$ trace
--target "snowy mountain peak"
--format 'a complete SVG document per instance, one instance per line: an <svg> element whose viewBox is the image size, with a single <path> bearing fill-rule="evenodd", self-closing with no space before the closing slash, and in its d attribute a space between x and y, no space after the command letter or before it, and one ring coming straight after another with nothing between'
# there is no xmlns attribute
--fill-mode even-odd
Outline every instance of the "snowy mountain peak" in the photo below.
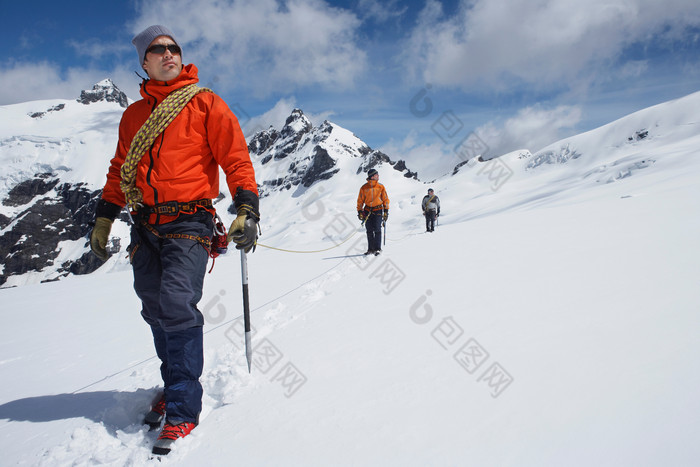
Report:
<svg viewBox="0 0 700 467"><path fill-rule="evenodd" d="M102 101L115 102L124 108L128 107L128 100L126 94L119 89L113 82L111 79L107 78L100 81L93 86L92 90L82 90L80 97L77 101L86 105Z"/></svg>
<svg viewBox="0 0 700 467"><path fill-rule="evenodd" d="M301 109L295 108L286 120L285 124L281 132L282 138L297 133L308 133L313 127L313 126L309 119L306 117Z"/></svg>
<svg viewBox="0 0 700 467"><path fill-rule="evenodd" d="M297 186L308 187L319 181L328 180L344 168L351 169L347 172L354 175L385 163L400 172L404 172L404 177L417 179L417 174L407 169L403 161L393 162L387 155L372 149L351 132L326 120L319 127L314 127L311 122L300 109L294 109L286 120L283 128L279 131L271 127L254 135L248 145L250 153L256 163L256 173L261 184L260 188L261 196L267 196L274 191L287 190Z"/></svg>

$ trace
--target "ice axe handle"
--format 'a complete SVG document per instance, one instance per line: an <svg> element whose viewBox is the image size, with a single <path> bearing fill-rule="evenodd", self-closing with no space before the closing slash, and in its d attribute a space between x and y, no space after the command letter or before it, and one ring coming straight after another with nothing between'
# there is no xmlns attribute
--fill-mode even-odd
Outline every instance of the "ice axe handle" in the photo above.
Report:
<svg viewBox="0 0 700 467"><path fill-rule="evenodd" d="M244 315L245 345L246 358L249 372L251 372L252 349L250 333L251 329L250 320L248 284L247 256L245 250L240 250L241 254L241 266L242 288Z"/></svg>

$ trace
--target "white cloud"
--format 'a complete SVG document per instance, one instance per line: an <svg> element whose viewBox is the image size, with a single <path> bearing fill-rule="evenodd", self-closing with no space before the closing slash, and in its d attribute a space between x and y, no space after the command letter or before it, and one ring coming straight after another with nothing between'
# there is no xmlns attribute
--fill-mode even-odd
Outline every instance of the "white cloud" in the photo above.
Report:
<svg viewBox="0 0 700 467"><path fill-rule="evenodd" d="M424 143L419 140L419 136L415 130L411 130L402 141L397 141L392 139L378 149L386 154L393 160L404 160L410 170L417 172L420 179L426 183L451 172L455 166L463 161L454 153L453 148L440 143Z"/></svg>
<svg viewBox="0 0 700 467"><path fill-rule="evenodd" d="M487 146L482 155L487 159L503 155L519 149L527 149L534 152L573 133L576 126L581 120L582 110L576 106L560 106L553 108L546 108L538 105L520 109L517 114L501 123L490 122L477 128L473 134ZM429 181L451 172L456 166L464 161L464 156L456 151L454 142L447 143L443 140L429 143L415 130L411 130L402 140L391 139L379 148L393 159L404 159L411 170L417 171L421 180Z"/></svg>
<svg viewBox="0 0 700 467"><path fill-rule="evenodd" d="M270 127L280 130L296 105L296 100L292 97L278 100L271 109L261 115L252 117L246 122L236 110L232 109L237 115L243 130L247 138L252 136L259 131L268 129Z"/></svg>
<svg viewBox="0 0 700 467"><path fill-rule="evenodd" d="M428 0L405 51L405 64L413 74L426 82L469 89L475 86L497 89L521 82L540 88L585 79L613 65L627 46L655 39L680 39L687 31L687 27L700 25L700 4L695 0L586 0L462 0L459 12L452 17L446 18L438 1Z"/></svg>
<svg viewBox="0 0 700 467"><path fill-rule="evenodd" d="M0 67L0 81L3 85L0 89L0 102L4 105L46 99L78 99L81 90L91 89L94 84L106 78L111 78L131 99L138 98L138 86L133 78L135 75L117 70L109 71L81 68L72 68L65 70L53 63L46 61L28 63L22 62L7 63Z"/></svg>
<svg viewBox="0 0 700 467"><path fill-rule="evenodd" d="M393 18L401 17L407 10L409 8L403 4L403 8L398 0L386 0L382 1L376 0L358 0L357 5L357 10L361 12L363 19L372 19L378 22L385 22Z"/></svg>
<svg viewBox="0 0 700 467"><path fill-rule="evenodd" d="M581 120L581 108L573 106L560 106L549 109L538 105L521 109L517 114L501 123L490 122L477 128L474 133L487 147L483 154L486 159L499 156L520 149L527 149L534 152L571 134L576 126ZM416 130L410 130L402 140L392 139L378 148L394 160L403 159L411 170L418 172L418 176L422 181L428 182L451 172L456 166L464 161L464 157L455 151L454 142L435 141L429 144Z"/></svg>
<svg viewBox="0 0 700 467"><path fill-rule="evenodd" d="M546 109L539 105L522 109L515 116L507 119L501 126L491 122L479 128L474 132L490 147L486 158L502 155L518 149L527 149L534 152L566 136L574 129L581 119L582 111L578 106L561 106L551 109Z"/></svg>
<svg viewBox="0 0 700 467"><path fill-rule="evenodd" d="M132 53L134 61L134 67L137 65L135 49L131 43L125 43L121 37L110 41L101 40L92 38L80 41L70 39L66 43L75 53L79 57L84 56L89 57L95 60L104 60L106 50L109 50L110 55L121 52L124 53L128 52Z"/></svg>
<svg viewBox="0 0 700 467"><path fill-rule="evenodd" d="M0 80L3 84L0 88L0 101L4 104L13 104L28 101L67 97L75 93L75 88L70 89L70 84L60 78L58 67L47 62L40 62L36 63L12 63L0 67Z"/></svg>
<svg viewBox="0 0 700 467"><path fill-rule="evenodd" d="M218 77L221 87L246 89L262 97L281 91L285 93L307 86L318 85L334 88L350 88L367 68L366 55L356 44L356 33L361 21L350 11L331 7L321 0L288 0L281 2L273 0L234 0L205 2L200 0L158 0L142 4L139 18L132 29L136 33L151 24L164 24L172 30L183 47L183 58L186 63L192 62L206 68L203 73Z"/></svg>
<svg viewBox="0 0 700 467"><path fill-rule="evenodd" d="M624 64L619 70L619 76L621 79L630 78L634 78L638 77L644 73L649 67L649 60L633 60Z"/></svg>

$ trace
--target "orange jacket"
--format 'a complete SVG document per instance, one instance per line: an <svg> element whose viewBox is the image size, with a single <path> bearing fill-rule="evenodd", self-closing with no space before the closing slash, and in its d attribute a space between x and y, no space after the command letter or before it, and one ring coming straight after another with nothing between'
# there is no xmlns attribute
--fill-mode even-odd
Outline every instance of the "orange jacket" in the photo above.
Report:
<svg viewBox="0 0 700 467"><path fill-rule="evenodd" d="M223 168L232 196L236 196L238 189L248 190L256 202L258 194L254 171L245 140L237 119L222 99L213 93L204 92L196 94L179 114L156 139L152 147L146 151L137 168L136 185L142 192L144 204L151 206L169 201L186 202L202 199L215 199L219 194L219 165ZM119 128L119 139L115 155L111 162L102 196L103 200L122 207L127 203L120 187L121 175L120 171L134 136L154 109L169 93L186 85L198 82L198 70L194 64L186 65L176 80L169 82L147 80L142 83L140 92L143 99L132 104L123 113ZM161 216L159 222L167 222L175 217Z"/></svg>
<svg viewBox="0 0 700 467"><path fill-rule="evenodd" d="M372 211L389 209L389 199L384 185L375 180L370 180L360 188L360 189L357 201L357 210L360 211L366 209Z"/></svg>

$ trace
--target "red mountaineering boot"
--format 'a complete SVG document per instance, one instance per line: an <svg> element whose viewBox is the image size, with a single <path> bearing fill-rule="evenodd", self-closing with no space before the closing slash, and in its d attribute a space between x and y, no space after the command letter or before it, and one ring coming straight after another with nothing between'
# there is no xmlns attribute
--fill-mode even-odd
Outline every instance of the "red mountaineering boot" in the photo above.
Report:
<svg viewBox="0 0 700 467"><path fill-rule="evenodd" d="M197 424L188 422L184 422L177 424L173 424L166 420L166 421L161 432L153 446L152 453L158 455L167 455L171 450L172 444L178 439L183 438L190 434Z"/></svg>

